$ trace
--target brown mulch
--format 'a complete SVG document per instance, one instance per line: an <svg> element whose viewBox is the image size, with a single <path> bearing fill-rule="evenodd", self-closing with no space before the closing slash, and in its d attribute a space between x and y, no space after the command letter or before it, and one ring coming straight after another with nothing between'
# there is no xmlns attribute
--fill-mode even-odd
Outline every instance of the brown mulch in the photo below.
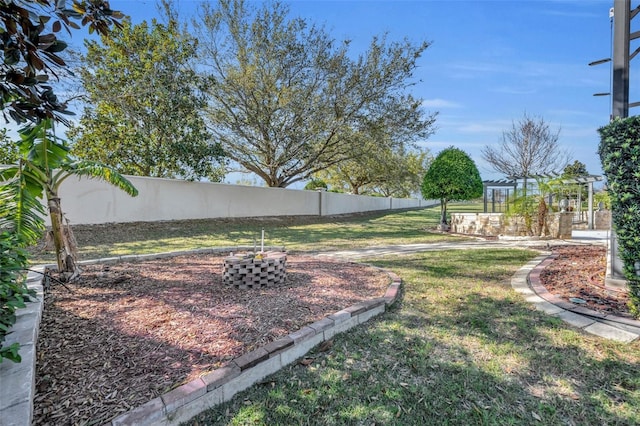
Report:
<svg viewBox="0 0 640 426"><path fill-rule="evenodd" d="M628 308L628 297L626 293L605 288L606 260L606 248L602 246L558 246L553 248L553 253L558 256L552 263L541 272L540 277L541 284L551 293L569 301L570 298L575 298L585 301L584 306L600 312L627 317L632 317Z"/></svg>
<svg viewBox="0 0 640 426"><path fill-rule="evenodd" d="M34 403L34 423L42 425L99 424L219 367L226 362L359 301L382 296L390 280L384 272L369 266L288 255L286 282L278 287L240 290L224 285L222 281L222 257L213 255L191 255L166 259L130 263L85 266L80 283L67 284L69 290L59 284L47 293L38 344L36 391Z"/></svg>

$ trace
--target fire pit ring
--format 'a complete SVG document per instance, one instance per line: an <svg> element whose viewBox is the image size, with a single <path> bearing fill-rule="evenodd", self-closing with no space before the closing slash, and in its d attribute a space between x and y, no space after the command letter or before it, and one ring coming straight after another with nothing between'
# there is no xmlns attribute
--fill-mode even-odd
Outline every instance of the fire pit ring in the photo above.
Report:
<svg viewBox="0 0 640 426"><path fill-rule="evenodd" d="M240 289L245 289L277 286L285 282L286 276L286 252L280 252L271 251L264 252L230 255L224 259L223 274L223 280L225 284Z"/></svg>

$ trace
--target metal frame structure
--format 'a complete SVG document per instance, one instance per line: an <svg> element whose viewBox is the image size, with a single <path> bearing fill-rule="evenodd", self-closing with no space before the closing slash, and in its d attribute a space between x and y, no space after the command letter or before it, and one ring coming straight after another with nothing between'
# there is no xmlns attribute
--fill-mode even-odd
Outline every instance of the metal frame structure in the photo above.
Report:
<svg viewBox="0 0 640 426"><path fill-rule="evenodd" d="M484 213L488 213L488 198L489 188L492 192L492 198L491 196L492 204L491 213L496 213L495 204L495 191L498 187L501 191L504 188L512 188L515 196L517 186L517 182L510 180L499 180L497 181L483 181L483 191ZM509 203L509 189L507 189L506 202Z"/></svg>
<svg viewBox="0 0 640 426"><path fill-rule="evenodd" d="M571 178L562 178L557 174L546 174L544 175L509 176L507 180L492 180L483 182L483 190L484 213L488 213L488 198L489 188L493 191L497 188L513 188L514 198L517 191L518 181L536 182L541 179L555 180L564 185L586 185L588 190L587 229L594 229L594 183L604 180L601 175L588 175ZM495 192L492 192L492 204L491 213L495 213ZM548 204L551 205L551 197ZM507 189L507 199L509 193Z"/></svg>

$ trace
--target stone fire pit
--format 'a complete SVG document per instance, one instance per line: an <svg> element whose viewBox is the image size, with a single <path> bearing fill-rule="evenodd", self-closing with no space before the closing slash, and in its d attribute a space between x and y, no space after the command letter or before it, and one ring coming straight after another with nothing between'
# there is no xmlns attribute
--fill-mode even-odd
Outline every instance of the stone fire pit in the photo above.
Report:
<svg viewBox="0 0 640 426"><path fill-rule="evenodd" d="M264 252L240 254L228 256L224 259L223 274L223 280L225 284L241 289L268 287L275 286L285 282L286 276L286 252L271 252Z"/></svg>

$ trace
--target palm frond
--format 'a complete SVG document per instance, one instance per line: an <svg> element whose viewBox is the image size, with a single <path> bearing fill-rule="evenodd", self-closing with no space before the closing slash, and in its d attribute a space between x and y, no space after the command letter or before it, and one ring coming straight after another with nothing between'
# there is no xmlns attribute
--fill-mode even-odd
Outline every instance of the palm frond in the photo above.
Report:
<svg viewBox="0 0 640 426"><path fill-rule="evenodd" d="M55 179L58 185L70 175L79 176L83 176L108 182L132 196L138 196L138 191L135 187L126 177L121 174L113 167L97 162L86 160L78 160L71 163L65 164L61 171L60 176Z"/></svg>
<svg viewBox="0 0 640 426"><path fill-rule="evenodd" d="M35 244L42 235L45 228L44 218L45 212L44 207L39 198L42 194L41 188L38 182L33 179L26 173L22 173L17 166L11 178L2 182L0 186L0 199L2 202L0 205L0 229L9 231L16 234L23 241L25 245Z"/></svg>

